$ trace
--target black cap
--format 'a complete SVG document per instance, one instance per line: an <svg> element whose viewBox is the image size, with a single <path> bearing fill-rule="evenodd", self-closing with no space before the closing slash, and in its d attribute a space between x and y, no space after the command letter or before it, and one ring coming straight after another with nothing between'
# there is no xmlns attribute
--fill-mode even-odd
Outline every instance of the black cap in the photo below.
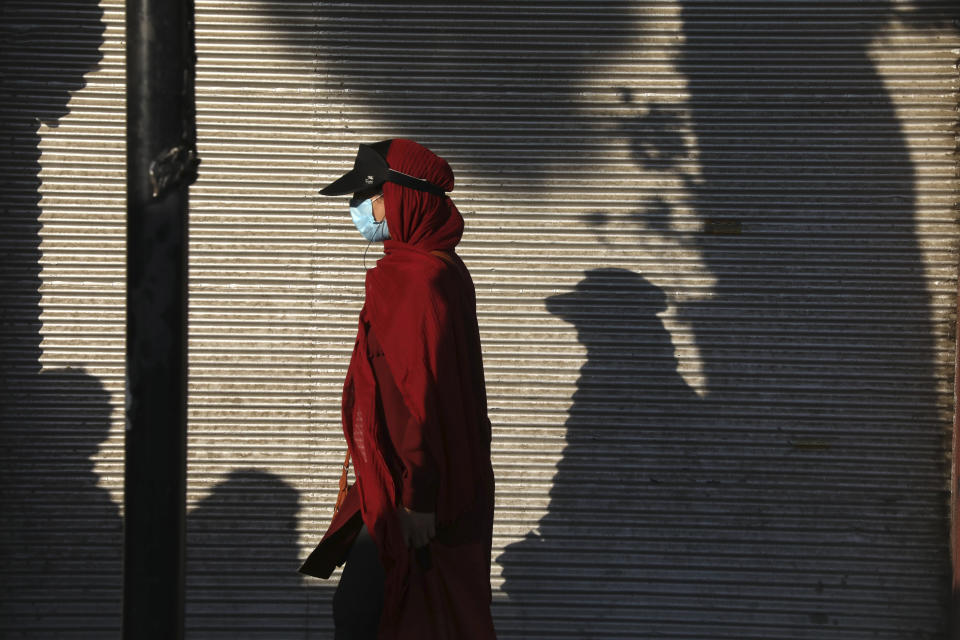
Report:
<svg viewBox="0 0 960 640"><path fill-rule="evenodd" d="M343 195L377 187L387 181L442 196L446 193L441 187L427 181L390 169L385 156L392 140L385 140L371 145L360 144L353 169L322 189L320 193L327 196Z"/></svg>

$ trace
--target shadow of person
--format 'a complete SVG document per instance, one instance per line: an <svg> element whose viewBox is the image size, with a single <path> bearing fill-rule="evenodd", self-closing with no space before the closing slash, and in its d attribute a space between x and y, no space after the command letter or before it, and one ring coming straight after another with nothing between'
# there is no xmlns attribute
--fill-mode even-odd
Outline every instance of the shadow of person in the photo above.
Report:
<svg viewBox="0 0 960 640"><path fill-rule="evenodd" d="M40 215L41 127L55 127L66 113L72 92L84 86L83 76L98 65L105 27L97 0L74 0L67 5L57 0L6 0L0 4L0 164L0 330L0 431L2 523L0 527L0 628L3 636L117 637L120 626L121 542L119 510L99 484L91 459L110 430L111 398L96 378L79 369L57 369L41 372Z"/></svg>
<svg viewBox="0 0 960 640"><path fill-rule="evenodd" d="M299 492L274 474L250 469L234 471L189 512L187 521L186 637L207 638L236 638L274 640L310 637L311 631L322 632L330 615L315 614L316 604L309 602L322 597L324 590L305 587L297 570L302 559L298 541L297 518L299 507Z"/></svg>
<svg viewBox="0 0 960 640"><path fill-rule="evenodd" d="M610 268L590 270L573 292L547 298L548 311L575 325L579 341L587 350L566 424L566 445L551 488L548 512L525 540L507 546L497 561L503 566L504 590L511 600L499 612L501 620L510 620L522 631L540 637L600 637L637 629L635 609L641 599L670 601L646 587L654 576L677 571L669 557L690 549L688 526L698 503L696 469L700 454L691 421L698 412L699 398L679 374L670 336L657 315L667 309L664 292L632 271ZM682 514L675 518L663 518L668 513Z"/></svg>
<svg viewBox="0 0 960 640"><path fill-rule="evenodd" d="M798 2L777 7L801 17L774 21L763 12L752 18L734 7L682 1L683 39L679 64L688 81L689 101L653 107L623 128L639 136L629 142L633 159L643 171L661 171L684 179L689 205L706 232L692 233L671 229L669 200L657 198L635 216L647 236L676 238L716 281L707 295L678 298L677 323L692 329L705 380L705 396L694 399L655 349L638 360L602 318L623 319L617 304L589 304L572 317L588 353L567 425L570 433L539 535L508 547L501 560L513 610L530 632L579 637L694 635L707 638L846 638L852 633L887 639L943 637L949 591L944 427L950 409L943 390L949 378L950 320L942 309L934 311L928 264L921 247L915 173L901 123L867 46L890 18L887 4L877 3L857 21L832 21L827 35L817 9ZM603 451L604 430L582 439L580 425L607 411L621 414L651 437L642 451ZM682 128L696 140L697 175L678 175ZM610 290L621 289L624 307L642 292L625 273L618 285L609 273ZM827 37L843 45L843 74L821 47ZM585 284L599 274L592 271L577 292L596 291L590 299L619 296ZM591 364L594 359L631 382L622 387ZM637 473L649 477L662 499L635 486ZM624 522L624 540L599 540L594 530L617 531ZM658 388L641 375L652 365L666 381ZM656 410L672 428L672 438L649 419ZM901 19L941 24L935 15L899 15ZM606 223L601 211L592 221L602 239ZM596 621L588 619L590 603L603 613ZM644 323L664 331L650 313ZM680 473L650 473L665 466ZM606 354L589 344L608 344ZM596 526L581 524L586 512Z"/></svg>
<svg viewBox="0 0 960 640"><path fill-rule="evenodd" d="M51 369L22 382L16 390L7 389L0 410L3 428L0 434L0 514L0 548L2 552L0 592L0 636L46 636L88 638L117 637L120 631L122 525L118 508L106 490L99 487L91 458L110 431L111 399L98 380L81 369Z"/></svg>

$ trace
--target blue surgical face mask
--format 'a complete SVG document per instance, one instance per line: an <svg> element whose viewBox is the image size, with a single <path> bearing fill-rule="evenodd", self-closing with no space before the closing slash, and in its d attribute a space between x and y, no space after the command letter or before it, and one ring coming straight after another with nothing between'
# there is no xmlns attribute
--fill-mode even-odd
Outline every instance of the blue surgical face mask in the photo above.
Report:
<svg viewBox="0 0 960 640"><path fill-rule="evenodd" d="M350 211L352 219L356 227L363 237L371 242L386 240L390 238L386 220L386 218L378 223L373 216L372 199L361 200L353 199L350 202Z"/></svg>

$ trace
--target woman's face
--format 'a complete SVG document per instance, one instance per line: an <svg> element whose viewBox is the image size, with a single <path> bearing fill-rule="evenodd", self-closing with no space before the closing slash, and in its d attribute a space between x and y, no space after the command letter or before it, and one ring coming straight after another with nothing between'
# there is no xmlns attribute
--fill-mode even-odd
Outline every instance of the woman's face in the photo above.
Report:
<svg viewBox="0 0 960 640"><path fill-rule="evenodd" d="M382 221L385 216L385 207L382 190L379 187L375 189L360 191L354 193L354 199L363 200L370 198L372 202L373 215L376 222Z"/></svg>
<svg viewBox="0 0 960 640"><path fill-rule="evenodd" d="M373 197L372 204L373 214L374 218L377 222L381 222L385 217L385 207L383 195L382 193Z"/></svg>

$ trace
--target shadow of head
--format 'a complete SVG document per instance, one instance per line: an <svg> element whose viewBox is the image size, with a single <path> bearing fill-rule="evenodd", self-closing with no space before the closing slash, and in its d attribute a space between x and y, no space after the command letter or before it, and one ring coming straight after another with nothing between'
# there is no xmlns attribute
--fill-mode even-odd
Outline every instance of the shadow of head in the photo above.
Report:
<svg viewBox="0 0 960 640"><path fill-rule="evenodd" d="M109 433L112 413L111 398L97 377L88 374L81 368L68 367L46 370L35 376L26 376L10 381L15 387L5 391L3 440L9 451L18 452L10 464L15 467L31 468L38 465L58 470L51 477L63 480L65 472L74 482L95 484L97 479L92 473L93 463L92 459Z"/></svg>
<svg viewBox="0 0 960 640"><path fill-rule="evenodd" d="M225 480L214 486L210 494L199 503L188 515L189 529L195 536L191 542L199 548L208 547L226 548L232 546L259 547L263 550L282 548L295 545L297 537L297 525L296 518L299 511L299 495L296 489L274 474L253 469L233 470Z"/></svg>
<svg viewBox="0 0 960 640"><path fill-rule="evenodd" d="M270 628L277 632L276 638L294 637L278 631L287 627L292 633L302 633L297 626L300 622L291 610L306 611L306 592L296 571L300 563L297 527L299 500L298 491L275 474L252 469L242 469L233 471L187 514L187 630L202 635L210 630L210 624L231 637L244 637L254 628ZM203 463L198 463L196 484L205 472ZM223 613L228 608L231 613L226 618Z"/></svg>
<svg viewBox="0 0 960 640"><path fill-rule="evenodd" d="M67 104L72 92L84 86L84 74L96 68L102 56L100 51L106 26L102 23L103 12L97 0L4 0L0 5L0 65L9 94L5 99L12 101L18 115L28 117L34 123L38 120L50 126L56 126L58 119L68 113Z"/></svg>
<svg viewBox="0 0 960 640"><path fill-rule="evenodd" d="M655 394L668 389L673 394L682 393L685 398L693 399L692 392L677 372L677 357L671 335L659 315L668 309L668 300L664 291L632 271L616 268L601 268L587 271L583 280L570 292L549 297L546 301L547 311L576 326L578 341L587 349L587 359L582 368L575 400L584 400L588 396L607 405L618 404L639 394ZM609 379L599 386L595 384L612 375L622 387L622 394L609 391ZM567 424L568 428L580 423L575 420Z"/></svg>
<svg viewBox="0 0 960 640"><path fill-rule="evenodd" d="M601 337L604 331L620 325L633 325L653 319L659 322L655 315L667 310L667 298L664 292L641 276L631 271L617 268L601 268L587 271L584 278L571 292L552 296L546 299L546 307L549 312L576 326L581 333L581 338Z"/></svg>

